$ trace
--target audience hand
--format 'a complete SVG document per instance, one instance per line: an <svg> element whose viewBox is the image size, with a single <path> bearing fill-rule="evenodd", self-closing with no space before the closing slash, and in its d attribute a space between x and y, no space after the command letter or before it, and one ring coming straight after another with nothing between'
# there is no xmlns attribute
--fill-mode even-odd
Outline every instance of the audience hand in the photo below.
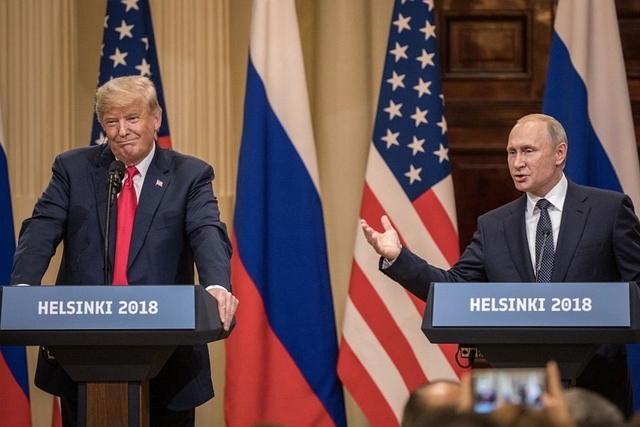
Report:
<svg viewBox="0 0 640 427"><path fill-rule="evenodd" d="M554 424L565 427L575 427L575 423L572 418L569 412L568 406L564 398L563 391L563 387L560 376L559 367L555 361L549 361L546 366L547 376L547 390L542 396L542 402Z"/></svg>

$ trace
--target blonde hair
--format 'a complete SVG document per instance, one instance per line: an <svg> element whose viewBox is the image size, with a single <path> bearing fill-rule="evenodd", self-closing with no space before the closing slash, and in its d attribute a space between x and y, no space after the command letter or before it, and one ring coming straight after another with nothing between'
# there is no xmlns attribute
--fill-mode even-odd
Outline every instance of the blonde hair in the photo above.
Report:
<svg viewBox="0 0 640 427"><path fill-rule="evenodd" d="M155 86L151 80L144 76L124 76L109 80L97 89L95 100L95 111L99 121L102 122L105 112L112 108L123 108L131 105L142 98L146 101L147 108L149 114L154 115L160 114L162 110L159 103Z"/></svg>

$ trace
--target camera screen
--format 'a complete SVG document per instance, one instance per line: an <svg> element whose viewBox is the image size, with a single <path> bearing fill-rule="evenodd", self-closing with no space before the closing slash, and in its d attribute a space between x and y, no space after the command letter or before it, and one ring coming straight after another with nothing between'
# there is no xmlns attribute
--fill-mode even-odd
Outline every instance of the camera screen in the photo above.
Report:
<svg viewBox="0 0 640 427"><path fill-rule="evenodd" d="M479 413L487 413L504 404L519 404L542 409L541 397L546 388L546 374L543 368L534 368L532 369L478 369L473 371L473 386L474 410Z"/></svg>

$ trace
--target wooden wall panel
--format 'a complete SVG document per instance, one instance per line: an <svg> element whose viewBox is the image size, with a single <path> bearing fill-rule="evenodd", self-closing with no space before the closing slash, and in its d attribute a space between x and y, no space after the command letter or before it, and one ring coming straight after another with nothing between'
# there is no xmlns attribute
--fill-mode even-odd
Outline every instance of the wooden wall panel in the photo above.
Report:
<svg viewBox="0 0 640 427"><path fill-rule="evenodd" d="M439 36L445 106L449 132L450 155L456 196L460 242L462 249L468 244L475 230L478 215L518 197L520 193L515 190L507 168L505 149L509 131L519 117L541 109L552 30L554 0L479 0L471 2L458 0L445 0L437 3L437 29Z"/></svg>
<svg viewBox="0 0 640 427"><path fill-rule="evenodd" d="M557 0L443 0L437 3L437 25L444 93L446 97L445 112L448 124L451 164L455 189L461 249L468 244L476 227L477 216L521 195L515 190L507 168L505 149L509 131L520 116L541 110ZM636 42L640 37L640 1L616 0L620 32L628 80L637 141L640 137L640 45Z"/></svg>
<svg viewBox="0 0 640 427"><path fill-rule="evenodd" d="M640 38L640 2L625 0L616 0L621 41L629 86L632 110L635 125L636 141L640 140L640 45L638 41Z"/></svg>
<svg viewBox="0 0 640 427"><path fill-rule="evenodd" d="M447 61L443 63L443 74L449 79L462 78L477 78L486 77L491 79L496 77L518 79L526 78L529 72L528 61L529 51L524 45L528 38L526 35L531 25L528 14L523 13L512 15L482 15L473 17L455 14L444 14L443 22L447 29L447 37L442 39L442 52L447 52L441 57Z"/></svg>
<svg viewBox="0 0 640 427"><path fill-rule="evenodd" d="M460 187L465 188L465 196L456 198L456 204L457 212L464 212L465 226L459 228L459 237L461 248L466 247L470 241L476 228L477 217L488 210L484 199L489 197L492 205L498 206L517 198L520 194L513 185L505 184L511 181L504 152L493 151L488 153L485 148L478 147L466 149L458 155L463 160L452 165L452 173L456 178L456 184Z"/></svg>

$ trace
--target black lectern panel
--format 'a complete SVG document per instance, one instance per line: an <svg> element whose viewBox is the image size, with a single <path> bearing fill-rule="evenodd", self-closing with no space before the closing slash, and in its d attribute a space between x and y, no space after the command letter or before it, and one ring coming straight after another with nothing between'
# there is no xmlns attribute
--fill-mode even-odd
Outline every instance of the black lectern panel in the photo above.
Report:
<svg viewBox="0 0 640 427"><path fill-rule="evenodd" d="M461 284L459 293L453 298L446 293L438 298L438 287L459 285L455 283L431 283L422 328L424 333L432 343L456 343L461 346L476 347L492 367L538 367L553 359L558 362L563 379L570 380L579 375L602 343L631 343L640 341L640 293L636 283L596 284L579 283L571 284L548 284L526 283L512 284L490 283ZM523 303L521 317L512 317L517 308L512 301L528 299L530 307ZM488 317L480 317L468 312L479 308L478 301L485 303L481 308L488 312ZM610 304L608 296L602 297L601 292L615 294L621 298ZM515 292L499 300L500 291L508 288ZM435 314L440 310L451 314L444 321ZM549 316L556 315L552 310L563 311L555 324ZM568 290L571 295L565 298L557 295ZM513 319L518 319L516 324L509 323ZM483 319L476 324L478 318L487 319L485 324ZM620 306L620 301L624 301L625 306Z"/></svg>

